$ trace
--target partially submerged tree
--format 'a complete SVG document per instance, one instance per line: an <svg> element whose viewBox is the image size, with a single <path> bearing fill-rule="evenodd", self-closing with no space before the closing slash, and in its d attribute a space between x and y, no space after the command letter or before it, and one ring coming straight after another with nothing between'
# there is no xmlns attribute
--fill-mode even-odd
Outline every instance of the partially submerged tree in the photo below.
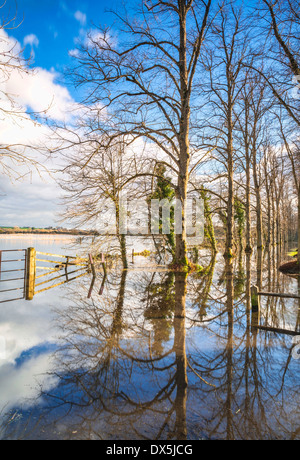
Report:
<svg viewBox="0 0 300 460"><path fill-rule="evenodd" d="M176 235L176 259L178 264L187 265L186 225L185 210L192 153L191 148L191 117L197 115L192 109L196 93L193 86L196 75L199 58L210 22L210 15L212 8L212 1L182 0L165 2L164 0L140 2L141 7L138 13L136 4L133 19L126 13L115 12L115 16L122 26L117 38L112 30L99 28L96 32L90 33L88 38L78 51L78 66L71 70L75 83L87 89L86 103L102 105L103 111L113 116L114 126L111 125L110 139L123 135L129 135L135 139L140 138L152 142L163 158L165 164L175 177L174 186L176 197L182 205L183 233Z"/></svg>
<svg viewBox="0 0 300 460"><path fill-rule="evenodd" d="M165 176L166 171L166 167L158 163L155 171L156 179L155 178L156 183L154 192L149 196L149 202L152 200L158 200L162 203L162 200L167 200L172 203L172 200L174 203L175 193L174 188L170 185L170 181ZM172 206L170 210L170 215L168 224L170 228L170 232L163 236L163 240L164 246L168 251L171 255L174 260L176 251L175 236L175 215L174 206ZM159 229L162 230L162 216L160 215ZM157 250L157 245L155 235L153 235L153 240ZM160 214L162 214L162 210L160 210Z"/></svg>
<svg viewBox="0 0 300 460"><path fill-rule="evenodd" d="M289 142L288 137L287 129L284 128L281 118L279 118L282 139L283 139L285 149L288 160L289 160L291 176L293 180L295 190L296 190L298 210L298 220L297 224L298 234L298 263L300 264L300 211L300 143L297 137L293 136L293 140Z"/></svg>
<svg viewBox="0 0 300 460"><path fill-rule="evenodd" d="M242 201L237 197L235 197L234 201L234 205L235 213L234 218L237 224L237 233L238 237L240 254L242 253L243 249L243 243L245 224L246 219L245 214L245 207Z"/></svg>
<svg viewBox="0 0 300 460"><path fill-rule="evenodd" d="M95 138L79 140L77 145L71 140L66 151L66 158L67 166L63 169L64 174L60 182L65 194L64 202L66 206L66 212L63 217L72 221L81 227L85 226L99 233L99 252L108 245L112 254L121 256L123 268L128 269L126 239L126 232L121 227L124 220L122 205L122 194L126 186L127 199L131 201L144 197L147 193L140 180L139 184L131 182L129 187L127 180L138 174L144 162L138 163L134 153L126 151L124 142L119 142L106 148L102 147L103 140ZM114 244L117 238L119 247Z"/></svg>
<svg viewBox="0 0 300 460"><path fill-rule="evenodd" d="M213 254L216 255L218 251L216 238L215 237L215 233L212 215L211 203L210 205L211 198L208 194L208 192L203 189L200 192L200 197L203 201L204 207L204 215L205 219L204 230L204 234L207 238L211 246Z"/></svg>
<svg viewBox="0 0 300 460"><path fill-rule="evenodd" d="M262 24L267 24L268 38L271 38L268 58L272 59L271 70L269 65L264 72L260 72L271 89L283 111L285 111L295 128L300 127L300 95L299 91L300 85L300 40L299 29L300 25L299 2L295 0L261 0L259 6L259 11L263 13L261 17ZM279 121L281 128L281 132L288 155L291 162L292 169L294 169L293 161L289 144L292 139L288 140L289 128L283 127L282 118L282 112L280 112ZM298 196L298 235L300 227L300 196L298 175L295 180L295 174L293 171L293 175ZM298 247L300 242L300 238L298 237ZM298 260L300 263L300 258L298 254Z"/></svg>
<svg viewBox="0 0 300 460"><path fill-rule="evenodd" d="M214 44L207 50L203 64L209 75L209 80L207 84L207 120L206 124L207 130L206 135L207 139L215 139L215 155L214 159L219 165L219 174L215 175L215 178L221 177L226 189L226 211L222 213L222 219L226 228L225 258L231 259L234 255L234 212L235 178L237 167L237 150L234 140L235 132L238 126L239 118L234 110L241 96L241 92L245 84L244 64L249 58L250 53L249 46L249 34L246 28L245 18L243 9L233 3L221 10L219 18L213 28ZM212 143L207 145L212 148Z"/></svg>

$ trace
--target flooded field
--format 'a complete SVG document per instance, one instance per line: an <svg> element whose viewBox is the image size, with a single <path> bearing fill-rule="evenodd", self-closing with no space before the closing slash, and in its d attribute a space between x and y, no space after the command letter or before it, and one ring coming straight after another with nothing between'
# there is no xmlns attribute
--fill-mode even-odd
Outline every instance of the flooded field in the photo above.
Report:
<svg viewBox="0 0 300 460"><path fill-rule="evenodd" d="M278 261L271 255L236 258L232 265L225 264L221 253L214 258L205 250L200 250L199 262L204 268L204 272L188 275L170 272L150 258L137 257L127 271L109 269L106 278L100 268L93 286L91 273L86 272L80 278L37 295L31 301L21 300L0 304L0 389L1 439L94 439L117 440L280 439L300 439L300 399L299 372L300 300L261 296L261 312L252 312L250 291L252 285L258 285L262 291L300 295L300 279L284 276L277 271ZM60 254L78 255L82 249L78 240L70 245L70 239L50 236L0 238L0 250L34 247L39 251Z"/></svg>

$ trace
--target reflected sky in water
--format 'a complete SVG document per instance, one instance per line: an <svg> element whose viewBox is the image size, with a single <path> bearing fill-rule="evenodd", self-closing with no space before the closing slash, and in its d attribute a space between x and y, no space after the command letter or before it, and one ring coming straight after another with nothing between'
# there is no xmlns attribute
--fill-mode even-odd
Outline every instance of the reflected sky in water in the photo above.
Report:
<svg viewBox="0 0 300 460"><path fill-rule="evenodd" d="M225 265L222 256L212 259L205 251L201 251L199 261L205 268L205 273L188 276L155 268L154 261L136 258L134 270L109 272L100 296L103 274L98 273L90 300L88 296L91 280L91 275L34 297L32 302L20 301L2 306L0 313L0 335L6 338L6 356L0 362L1 439L94 439L117 440L148 439L152 440L187 439L300 439L299 388L299 365L293 336L257 329L259 325L299 332L299 300L263 297L260 316L251 313L250 290L252 284L258 284L264 291L298 293L300 285L297 279L286 277L278 272L276 259L268 255L258 257L235 259L233 265ZM62 251L63 243L51 239L51 250ZM37 249L45 251L44 242Z"/></svg>

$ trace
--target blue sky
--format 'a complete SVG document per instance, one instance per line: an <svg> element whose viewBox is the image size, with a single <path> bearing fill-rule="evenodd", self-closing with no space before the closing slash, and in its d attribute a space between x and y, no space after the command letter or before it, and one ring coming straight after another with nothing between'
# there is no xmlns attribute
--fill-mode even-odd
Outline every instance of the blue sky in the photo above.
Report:
<svg viewBox="0 0 300 460"><path fill-rule="evenodd" d="M0 38L0 47L13 46L17 42L16 50L23 49L26 57L33 56L31 66L36 69L34 75L29 77L13 71L4 90L14 95L16 102L25 108L38 112L46 109L55 98L56 105L48 113L50 117L59 121L63 121L63 114L67 114L69 106L75 101L79 101L80 97L76 92L72 85L68 85L64 78L64 71L73 61L69 53L76 48L76 41L85 37L88 30L93 28L97 25L112 25L113 16L107 11L116 8L123 0L15 0L7 0L7 4L0 9L1 19L12 18L16 15L16 19L5 30ZM52 179L46 176L41 180L38 174L28 175L25 180L11 183L4 175L0 176L0 226L24 226L45 227L59 224L60 199L61 191ZM28 114L28 119L21 122L12 119L1 122L0 137L0 143L4 144L17 143L29 145L30 141L36 138L48 141L48 133L42 127L34 127ZM0 93L1 87L5 82L0 83Z"/></svg>
<svg viewBox="0 0 300 460"><path fill-rule="evenodd" d="M9 49L24 50L25 56L33 56L32 66L36 71L31 75L20 75L19 71L14 71L7 82L0 82L0 91L7 92L15 97L17 104L27 110L40 113L46 110L48 118L60 122L67 122L73 102L80 102L81 98L72 85L68 84L64 76L65 69L75 61L69 53L76 48L76 43L85 38L88 31L98 25L105 26L113 25L114 17L108 10L117 10L126 0L6 0L6 5L0 9L0 18L4 16L11 18L16 14L16 20L4 31L0 31L0 49ZM47 177L40 178L38 174L28 175L24 181L11 183L6 176L0 174L0 226L24 226L43 227L61 225L58 211L62 211L60 204L61 191L54 181ZM51 132L44 126L35 126L28 112L23 121L17 119L1 120L0 144L6 145L15 144L32 146L36 139L43 145L51 143Z"/></svg>
<svg viewBox="0 0 300 460"><path fill-rule="evenodd" d="M49 70L54 70L62 74L66 66L72 62L68 52L76 47L76 41L81 34L96 25L111 25L112 17L108 10L116 7L121 2L117 0L38 0L17 0L17 16L15 22L18 26L10 32L25 48L25 54L28 56L33 48L34 54L34 65ZM11 0L8 0L6 10L10 12L10 17L14 16L16 11L15 3Z"/></svg>

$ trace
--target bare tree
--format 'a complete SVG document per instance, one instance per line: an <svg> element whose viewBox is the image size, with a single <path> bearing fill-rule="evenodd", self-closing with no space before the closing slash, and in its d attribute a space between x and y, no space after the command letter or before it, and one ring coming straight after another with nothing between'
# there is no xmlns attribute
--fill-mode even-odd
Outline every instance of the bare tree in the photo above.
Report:
<svg viewBox="0 0 300 460"><path fill-rule="evenodd" d="M299 87L300 75L300 46L299 28L300 24L299 7L297 0L259 0L258 5L258 12L260 17L259 26L260 33L265 32L266 42L264 53L264 67L253 66L265 81L276 97L279 103L294 122L300 127L300 108L299 97L294 95Z"/></svg>
<svg viewBox="0 0 300 460"><path fill-rule="evenodd" d="M9 38L6 31L19 27L14 25L16 18L16 14L15 17L9 18L4 17L0 18L0 81L2 82L0 86L0 122L7 122L11 123L17 127L25 123L31 123L30 116L26 113L26 109L18 104L14 95L10 94L6 89L5 82L10 79L12 73L18 72L22 74L27 74L32 72L29 68L29 61L24 58L17 42ZM13 143L0 143L0 172L8 177L12 179L19 178L23 175L29 172L32 168L38 169L43 167L32 153L34 149L30 146L17 144ZM0 14L5 5L5 3L0 6Z"/></svg>
<svg viewBox="0 0 300 460"><path fill-rule="evenodd" d="M236 148L234 141L235 132L238 128L239 118L235 109L245 83L245 74L243 64L248 59L250 54L248 49L249 37L245 27L245 19L242 8L232 4L228 7L221 10L220 17L213 28L214 40L212 48L207 52L204 64L210 75L207 93L209 111L207 126L207 139L215 137L216 149L215 159L221 166L221 171L217 177L222 177L222 182L227 182L226 205L226 211L223 216L226 227L226 237L225 258L233 258L234 236L234 209L235 187L235 175L238 166Z"/></svg>
<svg viewBox="0 0 300 460"><path fill-rule="evenodd" d="M264 76L277 99L281 107L285 110L294 126L299 128L300 124L300 97L299 93L300 73L300 42L299 29L300 25L299 4L298 0L261 0L260 9L264 14L268 29L269 37L274 37L271 41L270 53L273 63L273 71L268 71ZM281 112L279 121L280 123L282 136L291 162L292 170L295 165L291 151L287 137L287 132L284 132ZM293 171L293 175L298 195L298 235L299 233L300 217L299 182L297 178L295 182L295 174ZM298 250L298 260L300 263L299 250ZM297 245L299 249L300 238Z"/></svg>
<svg viewBox="0 0 300 460"><path fill-rule="evenodd" d="M152 142L166 160L167 166L176 179L174 185L176 196L182 205L183 225L182 234L176 236L176 258L179 264L187 265L185 206L192 157L191 140L191 117L196 115L192 109L196 93L193 86L196 75L199 58L210 22L210 14L212 10L212 1L182 0L160 1L142 1L139 13L136 8L132 19L128 13L115 12L116 19L121 23L121 29L117 38L112 30L100 28L90 33L88 39L78 50L78 66L71 70L76 84L89 88L86 100L89 104L102 104L103 109L113 117L116 129L111 129L111 137L130 134L134 139L141 138Z"/></svg>
<svg viewBox="0 0 300 460"><path fill-rule="evenodd" d="M251 114L249 96L249 88L247 84L241 93L241 98L242 112L238 118L238 130L237 137L240 138L240 142L242 147L242 163L246 178L245 183L245 202L246 224L246 246L245 250L247 254L252 252L251 231L251 222L252 224L251 215L251 166L252 162L251 153Z"/></svg>
<svg viewBox="0 0 300 460"><path fill-rule="evenodd" d="M135 153L125 148L125 142L118 138L116 142L108 147L103 147L106 143L104 138L90 137L81 139L78 132L70 139L70 131L65 130L64 134L69 136L69 143L65 137L63 141L67 166L62 171L61 186L66 193L64 199L65 209L63 218L73 221L80 227L87 226L99 233L98 252L103 252L103 247L109 245L111 254L120 255L124 269L128 269L126 238L125 232L120 228L122 220L124 220L122 206L122 193L126 191L128 202L146 197L149 192L151 183L147 185L143 179L142 171L146 163L148 172L153 167L146 157L142 162L142 152L138 162ZM115 247L117 239L119 247ZM131 180L135 177L136 181Z"/></svg>
<svg viewBox="0 0 300 460"><path fill-rule="evenodd" d="M279 116L278 118L280 126L280 130L285 149L290 166L290 170L297 196L298 208L298 221L297 225L298 231L298 262L300 265L300 202L300 144L297 136L289 136L287 129L284 125L282 120ZM287 138L293 138L292 142ZM294 131L293 128L292 126L292 131Z"/></svg>

